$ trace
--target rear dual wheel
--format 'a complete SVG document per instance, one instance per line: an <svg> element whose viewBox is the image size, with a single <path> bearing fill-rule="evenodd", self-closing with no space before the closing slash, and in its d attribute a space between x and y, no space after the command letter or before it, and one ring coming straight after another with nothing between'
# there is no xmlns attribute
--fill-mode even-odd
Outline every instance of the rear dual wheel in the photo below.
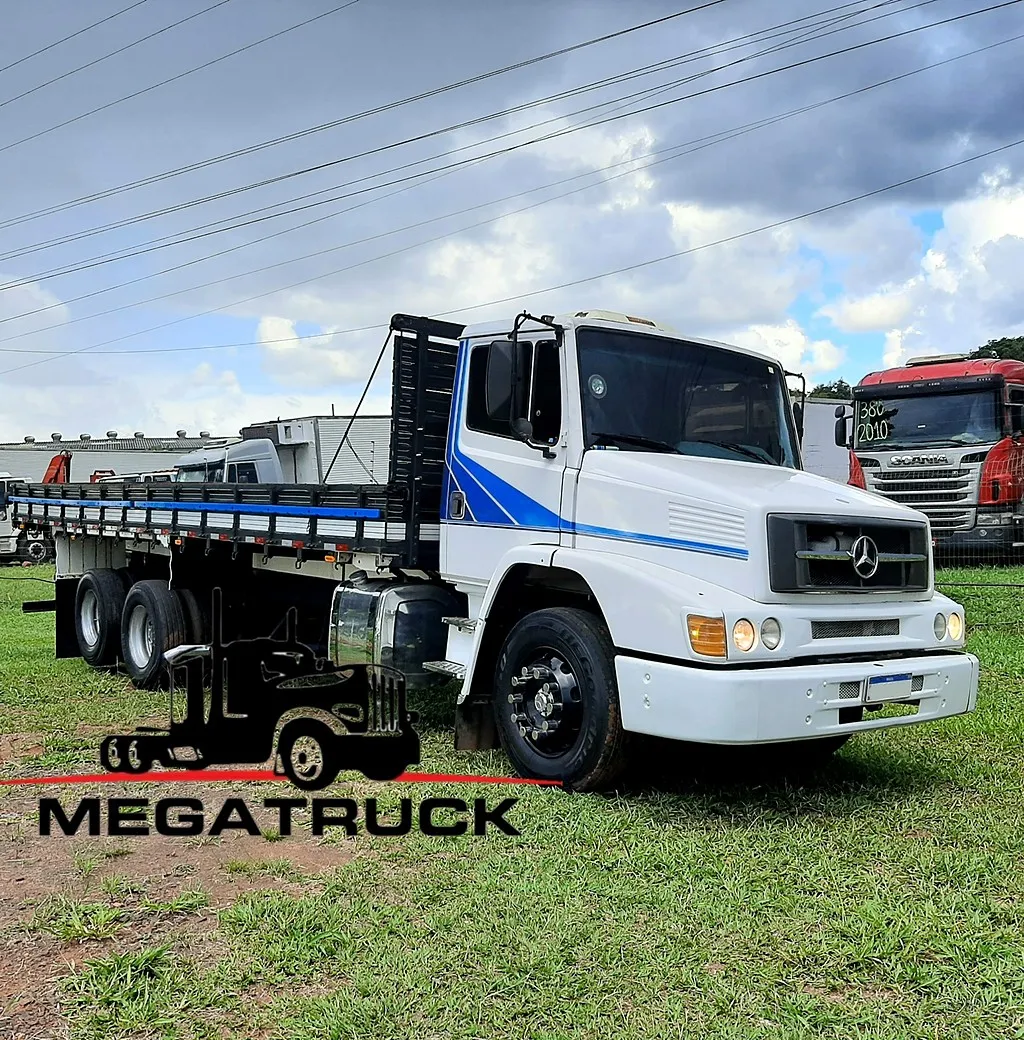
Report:
<svg viewBox="0 0 1024 1040"><path fill-rule="evenodd" d="M144 580L134 583L125 599L121 619L121 653L125 668L136 687L143 689L154 689L166 673L163 656L167 650L185 643L190 635L182 600L163 580Z"/></svg>
<svg viewBox="0 0 1024 1040"><path fill-rule="evenodd" d="M82 658L93 667L104 667L114 664L120 652L122 611L130 582L125 572L108 569L99 569L86 572L79 581L76 592L75 607L75 628L78 645Z"/></svg>
<svg viewBox="0 0 1024 1040"><path fill-rule="evenodd" d="M108 772L138 774L148 772L153 764L153 756L140 737L130 736L109 736L101 743L100 752L101 763Z"/></svg>

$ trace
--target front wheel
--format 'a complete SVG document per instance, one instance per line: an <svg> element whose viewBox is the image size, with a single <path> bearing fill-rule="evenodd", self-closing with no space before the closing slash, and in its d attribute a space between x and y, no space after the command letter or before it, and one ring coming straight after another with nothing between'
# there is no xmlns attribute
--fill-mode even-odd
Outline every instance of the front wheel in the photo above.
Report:
<svg viewBox="0 0 1024 1040"><path fill-rule="evenodd" d="M305 790L319 790L333 783L340 770L336 749L337 738L325 724L310 720L302 720L288 724L282 732L278 748L284 773L294 785Z"/></svg>
<svg viewBox="0 0 1024 1040"><path fill-rule="evenodd" d="M558 607L537 611L520 620L509 633L498 659L493 699L496 724L501 744L520 776L560 781L573 790L584 791L609 788L626 766L627 736L622 728L614 663L614 651L607 630L599 618L585 610Z"/></svg>

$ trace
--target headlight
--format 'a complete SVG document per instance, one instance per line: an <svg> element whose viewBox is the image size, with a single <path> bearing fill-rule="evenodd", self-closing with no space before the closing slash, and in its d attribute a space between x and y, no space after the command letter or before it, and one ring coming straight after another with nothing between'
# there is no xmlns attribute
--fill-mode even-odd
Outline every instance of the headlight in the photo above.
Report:
<svg viewBox="0 0 1024 1040"><path fill-rule="evenodd" d="M941 613L937 613L934 619L933 626L933 631L936 639L941 640L945 637L947 629L947 618Z"/></svg>
<svg viewBox="0 0 1024 1040"><path fill-rule="evenodd" d="M779 646L782 636L782 631L780 623L775 618L768 618L762 624L760 632L761 643L769 650L774 650Z"/></svg>
<svg viewBox="0 0 1024 1040"><path fill-rule="evenodd" d="M732 635L734 645L741 651L745 652L749 651L756 645L757 637L757 632L753 624L749 620L741 619L734 624Z"/></svg>
<svg viewBox="0 0 1024 1040"><path fill-rule="evenodd" d="M963 637L964 629L963 619L959 613L954 612L949 615L947 626L948 636L954 641L958 641Z"/></svg>
<svg viewBox="0 0 1024 1040"><path fill-rule="evenodd" d="M687 615L687 630L691 647L694 653L704 656L723 658L727 656L725 623L723 619L696 615Z"/></svg>

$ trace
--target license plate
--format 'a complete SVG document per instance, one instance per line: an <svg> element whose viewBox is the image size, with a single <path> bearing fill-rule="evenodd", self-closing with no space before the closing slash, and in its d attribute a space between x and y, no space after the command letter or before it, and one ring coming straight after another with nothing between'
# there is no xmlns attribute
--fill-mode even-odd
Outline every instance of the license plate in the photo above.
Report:
<svg viewBox="0 0 1024 1040"><path fill-rule="evenodd" d="M871 677L868 681L865 697L865 701L872 702L900 700L910 698L912 691L912 676L908 674L898 674Z"/></svg>

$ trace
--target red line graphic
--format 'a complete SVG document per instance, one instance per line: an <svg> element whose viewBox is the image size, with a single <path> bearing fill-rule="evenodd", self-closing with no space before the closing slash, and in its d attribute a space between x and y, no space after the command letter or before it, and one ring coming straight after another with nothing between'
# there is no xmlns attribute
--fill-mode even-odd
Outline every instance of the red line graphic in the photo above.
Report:
<svg viewBox="0 0 1024 1040"><path fill-rule="evenodd" d="M136 774L111 773L0 779L0 786L59 785L125 782L269 782L288 783L287 778L267 770L169 770ZM562 787L561 782L525 778L497 777L453 774L402 773L393 783L470 783Z"/></svg>

